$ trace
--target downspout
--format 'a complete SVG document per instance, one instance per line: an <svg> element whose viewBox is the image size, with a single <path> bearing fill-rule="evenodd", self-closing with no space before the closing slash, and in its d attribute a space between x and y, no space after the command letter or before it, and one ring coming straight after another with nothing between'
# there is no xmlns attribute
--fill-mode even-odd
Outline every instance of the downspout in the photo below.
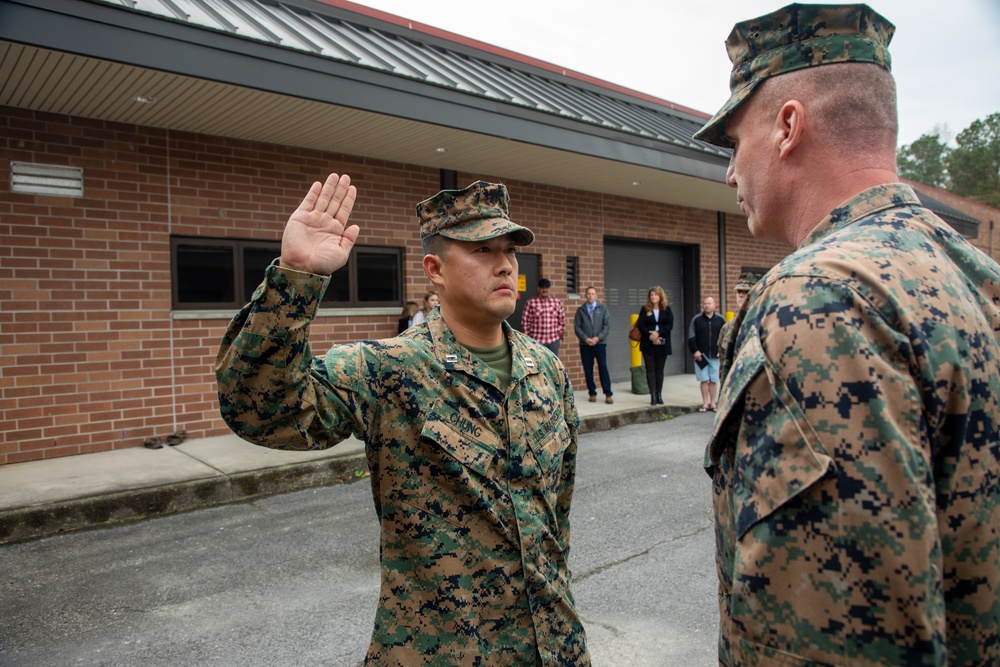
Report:
<svg viewBox="0 0 1000 667"><path fill-rule="evenodd" d="M726 311L728 290L726 288L726 241L725 224L726 220L724 212L717 211L717 221L719 244L719 282L720 288L718 312L725 313Z"/></svg>

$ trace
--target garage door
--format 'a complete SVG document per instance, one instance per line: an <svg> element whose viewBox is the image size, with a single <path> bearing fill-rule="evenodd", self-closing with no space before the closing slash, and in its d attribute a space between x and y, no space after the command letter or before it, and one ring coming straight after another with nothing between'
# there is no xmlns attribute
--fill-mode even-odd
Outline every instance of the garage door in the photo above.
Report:
<svg viewBox="0 0 1000 667"><path fill-rule="evenodd" d="M631 381L630 352L627 338L630 316L638 313L645 303L649 286L660 285L665 291L676 321L671 336L673 354L666 360L665 375L683 373L685 342L683 270L684 260L684 248L674 245L605 240L605 288L602 296L612 318L612 332L608 341L608 358L609 370L613 382Z"/></svg>

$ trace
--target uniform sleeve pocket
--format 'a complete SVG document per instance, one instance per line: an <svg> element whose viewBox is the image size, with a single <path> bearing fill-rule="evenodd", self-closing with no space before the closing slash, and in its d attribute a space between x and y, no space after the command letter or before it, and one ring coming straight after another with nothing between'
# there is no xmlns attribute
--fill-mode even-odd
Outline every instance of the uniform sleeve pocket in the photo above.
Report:
<svg viewBox="0 0 1000 667"><path fill-rule="evenodd" d="M756 524L765 519L825 476L833 461L826 448L808 421L802 408L790 393L764 352L755 331L749 331L733 363L719 407L719 414L709 447L710 455L715 462L730 448L733 468L732 495L737 537L741 538Z"/></svg>
<svg viewBox="0 0 1000 667"><path fill-rule="evenodd" d="M537 450L543 441L558 433L560 425L565 426L565 421L561 412L552 412L544 422L529 431L528 442L530 446L533 450Z"/></svg>
<svg viewBox="0 0 1000 667"><path fill-rule="evenodd" d="M549 478L551 486L555 486L561 477L564 456L571 443L571 434L562 412L553 415L529 435L529 445L536 458L541 472Z"/></svg>

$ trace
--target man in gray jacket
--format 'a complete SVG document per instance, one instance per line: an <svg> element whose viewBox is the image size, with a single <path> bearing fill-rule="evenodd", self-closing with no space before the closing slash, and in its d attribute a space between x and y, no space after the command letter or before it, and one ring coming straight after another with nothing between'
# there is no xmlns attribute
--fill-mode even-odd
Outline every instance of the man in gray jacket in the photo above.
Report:
<svg viewBox="0 0 1000 667"><path fill-rule="evenodd" d="M592 285L585 290L586 303L579 307L575 314L574 323L575 332L580 341L580 350L590 402L596 402L596 388L593 376L593 363L597 361L602 391L605 395L605 403L613 404L611 381L607 368L606 339L610 331L611 321L607 307L597 301L597 290Z"/></svg>

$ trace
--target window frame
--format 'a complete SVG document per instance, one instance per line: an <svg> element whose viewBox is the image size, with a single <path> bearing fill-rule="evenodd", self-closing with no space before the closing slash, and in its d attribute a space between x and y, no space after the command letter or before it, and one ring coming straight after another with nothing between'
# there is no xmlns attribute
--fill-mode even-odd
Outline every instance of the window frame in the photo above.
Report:
<svg viewBox="0 0 1000 667"><path fill-rule="evenodd" d="M170 240L171 291L171 309L177 312L223 310L239 309L247 303L241 295L255 287L259 282L250 287L244 284L244 249L251 248L273 249L275 259L280 255L280 241L269 240L198 236L172 236ZM405 268L405 248L400 246L366 245L356 245L352 250L347 266L347 274L349 299L334 301L325 299L318 305L322 309L401 308L404 302ZM236 297L232 302L181 302L178 263L178 248L183 245L200 246L228 246L233 254L233 293ZM394 289L399 299L387 301L358 301L357 258L359 254L383 254L395 256L397 273Z"/></svg>
<svg viewBox="0 0 1000 667"><path fill-rule="evenodd" d="M336 301L327 299L325 294L320 304L320 308L371 308L394 307L402 308L404 301L404 290L405 278L403 274L405 266L405 248L398 246L368 245L355 245L352 249L346 269L348 269L348 285L349 297L347 301ZM399 298L395 300L383 301L362 301L358 299L358 289L359 281L357 277L358 265L357 261L360 254L376 254L395 255L397 259L397 278L395 290ZM327 294L331 294L329 289Z"/></svg>

